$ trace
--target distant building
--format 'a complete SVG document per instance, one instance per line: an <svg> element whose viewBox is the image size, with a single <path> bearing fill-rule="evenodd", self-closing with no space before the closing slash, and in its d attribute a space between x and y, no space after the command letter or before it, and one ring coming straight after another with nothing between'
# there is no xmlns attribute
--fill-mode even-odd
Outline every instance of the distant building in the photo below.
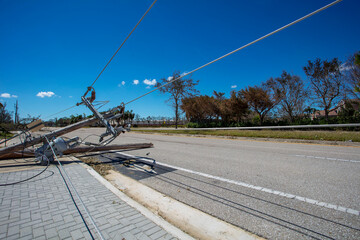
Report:
<svg viewBox="0 0 360 240"><path fill-rule="evenodd" d="M346 99L348 100L342 99L335 107L329 110L329 112L328 116L331 117L337 117L338 115L342 110L345 106L347 104L351 104L352 108L356 111L359 111L360 107L360 100L358 99ZM321 117L325 117L325 111L323 110L317 110L319 111L315 111L315 113L311 115L311 119L319 118Z"/></svg>

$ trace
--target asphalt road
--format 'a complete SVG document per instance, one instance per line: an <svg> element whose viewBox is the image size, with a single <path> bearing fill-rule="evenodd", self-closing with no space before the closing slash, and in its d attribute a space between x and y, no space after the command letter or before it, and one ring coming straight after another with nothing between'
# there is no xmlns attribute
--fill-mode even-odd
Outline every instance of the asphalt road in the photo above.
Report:
<svg viewBox="0 0 360 240"><path fill-rule="evenodd" d="M118 144L148 142L152 142L156 148L118 153L104 154L98 158L114 165L119 171L171 197L260 236L271 239L360 239L360 148L336 146L239 140L174 136L167 136L150 134L126 133L114 141ZM81 129L70 134L82 137L89 134L90 129ZM137 162L132 161L130 165L124 166L124 161L132 156L140 157ZM154 159L157 163L152 171L149 165ZM92 133L101 133L101 129L91 129Z"/></svg>

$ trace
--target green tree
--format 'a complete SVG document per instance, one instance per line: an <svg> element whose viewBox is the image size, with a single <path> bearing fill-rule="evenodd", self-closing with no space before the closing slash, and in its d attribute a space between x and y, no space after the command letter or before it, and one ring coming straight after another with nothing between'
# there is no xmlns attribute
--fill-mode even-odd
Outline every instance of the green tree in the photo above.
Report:
<svg viewBox="0 0 360 240"><path fill-rule="evenodd" d="M243 97L240 91L239 92L233 91L232 90L230 97L228 101L229 103L229 109L232 120L236 121L238 123L240 122L242 117L246 115L248 111L248 105L244 98Z"/></svg>
<svg viewBox="0 0 360 240"><path fill-rule="evenodd" d="M346 88L346 92L352 97L356 97L354 98L360 99L360 53L358 52L349 57L348 61L346 63L343 71L345 74L346 84L347 82Z"/></svg>
<svg viewBox="0 0 360 240"><path fill-rule="evenodd" d="M132 122L135 117L135 113L133 113L133 110L128 110L124 112L124 116L123 117L126 123L127 122L129 121L131 124Z"/></svg>
<svg viewBox="0 0 360 240"><path fill-rule="evenodd" d="M307 99L308 94L305 89L304 84L302 80L299 76L289 74L284 70L280 77L276 78L270 78L265 84L275 92L278 92L280 97L280 104L279 102L280 110L280 115L287 117L292 124L298 116L303 113L304 108L304 104Z"/></svg>
<svg viewBox="0 0 360 240"><path fill-rule="evenodd" d="M314 114L317 110L315 108L311 108L309 105L308 107L304 109L303 113L309 118L310 118L311 114Z"/></svg>
<svg viewBox="0 0 360 240"><path fill-rule="evenodd" d="M316 97L314 100L320 107L324 109L326 121L329 119L329 112L331 108L335 103L336 100L338 100L342 93L344 85L342 75L340 70L340 66L341 62L336 58L330 61L325 60L321 60L318 58L314 61L308 61L308 65L303 68L305 73L310 81L312 91L312 95Z"/></svg>
<svg viewBox="0 0 360 240"><path fill-rule="evenodd" d="M1 108L0 109L0 123L11 123L12 121L12 116L11 118L12 113L6 109L7 104L5 103L3 103Z"/></svg>
<svg viewBox="0 0 360 240"><path fill-rule="evenodd" d="M164 85L166 85L165 86L159 89L161 93L168 94L170 95L169 99L167 100L175 110L175 128L179 127L178 126L178 122L180 114L179 109L180 111L180 108L181 100L186 97L190 97L194 96L198 94L198 92L195 88L199 81L195 81L191 78L181 78L181 75L179 71L175 71L171 77L170 80L179 79L175 81L174 81L169 84L169 78L165 78L161 79L161 84L159 81L156 86L157 87Z"/></svg>
<svg viewBox="0 0 360 240"><path fill-rule="evenodd" d="M264 121L265 118L272 109L278 104L280 100L280 96L278 92L274 92L270 89L263 85L261 87L259 86L250 87L250 86L240 91L240 93L243 98L250 108L250 109L254 111L258 114L260 122L260 125L263 125Z"/></svg>

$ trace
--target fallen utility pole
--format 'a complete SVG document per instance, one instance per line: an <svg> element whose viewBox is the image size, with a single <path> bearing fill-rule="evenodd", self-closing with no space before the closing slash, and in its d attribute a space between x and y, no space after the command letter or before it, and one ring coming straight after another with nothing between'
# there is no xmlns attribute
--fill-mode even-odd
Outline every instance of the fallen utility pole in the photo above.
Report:
<svg viewBox="0 0 360 240"><path fill-rule="evenodd" d="M81 153L92 152L96 152L114 150L131 150L148 148L152 148L154 144L150 143L138 143L140 144L136 144L116 145L99 146L93 147L82 147L72 148L67 150L62 153L64 154Z"/></svg>
<svg viewBox="0 0 360 240"><path fill-rule="evenodd" d="M154 144L150 143L140 143L136 144L115 145L101 146L92 146L82 147L72 148L64 151L63 153L64 155L69 154L77 153L98 152L114 150L134 150L148 148L152 148ZM35 152L32 150L27 150L23 152L14 152L10 153L0 156L0 160L14 159L19 158L24 158L35 157Z"/></svg>
<svg viewBox="0 0 360 240"><path fill-rule="evenodd" d="M51 139L54 137L60 136L64 134L68 133L83 127L88 126L95 123L99 121L96 117L91 118L59 129L53 132L48 133L39 137L34 138L24 142L7 147L3 148L0 148L0 158L5 155L16 152L21 151L27 148L35 145L41 143L46 143L46 137L47 139ZM110 117L114 114L109 114L105 117Z"/></svg>

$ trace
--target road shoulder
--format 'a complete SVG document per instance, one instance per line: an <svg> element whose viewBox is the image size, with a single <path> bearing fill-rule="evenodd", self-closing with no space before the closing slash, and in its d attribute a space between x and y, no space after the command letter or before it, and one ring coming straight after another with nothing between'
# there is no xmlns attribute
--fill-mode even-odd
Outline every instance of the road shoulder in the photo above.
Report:
<svg viewBox="0 0 360 240"><path fill-rule="evenodd" d="M106 177L111 183L130 197L164 219L197 239L245 239L243 240L252 239L262 239L248 232L209 215L189 206L164 195L134 180L115 171L111 170L110 173Z"/></svg>

